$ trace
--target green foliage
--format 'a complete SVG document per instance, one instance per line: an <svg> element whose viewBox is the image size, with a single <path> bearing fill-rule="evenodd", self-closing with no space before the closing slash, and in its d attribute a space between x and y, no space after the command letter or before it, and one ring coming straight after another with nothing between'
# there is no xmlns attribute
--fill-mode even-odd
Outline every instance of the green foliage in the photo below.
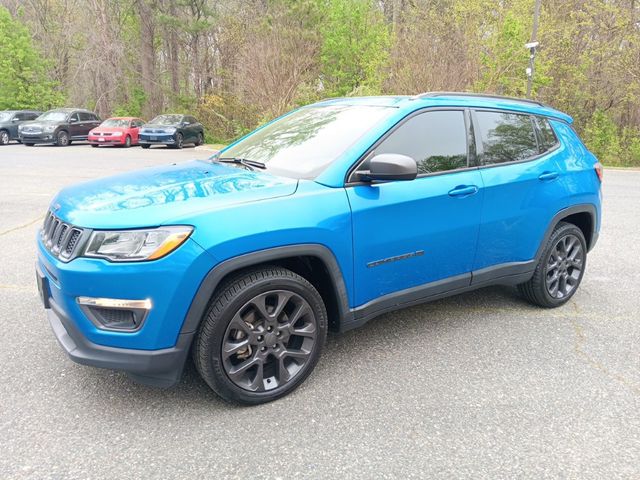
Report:
<svg viewBox="0 0 640 480"><path fill-rule="evenodd" d="M127 116L142 117L142 110L147 98L145 91L141 87L137 86L132 88L128 101L122 104L115 106L112 113L112 116Z"/></svg>
<svg viewBox="0 0 640 480"><path fill-rule="evenodd" d="M47 70L49 66L34 47L28 29L17 20L14 20L7 9L0 6L0 109L17 108L34 108L45 109L62 104L64 99L63 95L56 89L57 85L48 79Z"/></svg>
<svg viewBox="0 0 640 480"><path fill-rule="evenodd" d="M640 130L627 127L620 130L610 116L605 112L601 110L596 110L587 125L584 132L584 139L587 146L602 163L613 166L640 166Z"/></svg>
<svg viewBox="0 0 640 480"><path fill-rule="evenodd" d="M369 93L379 93L383 80L383 69L389 58L389 51L391 44L391 32L381 13L370 0L328 0L325 13L325 19L320 28L322 38L321 59L325 92L330 96L342 96L357 91L365 91Z"/></svg>

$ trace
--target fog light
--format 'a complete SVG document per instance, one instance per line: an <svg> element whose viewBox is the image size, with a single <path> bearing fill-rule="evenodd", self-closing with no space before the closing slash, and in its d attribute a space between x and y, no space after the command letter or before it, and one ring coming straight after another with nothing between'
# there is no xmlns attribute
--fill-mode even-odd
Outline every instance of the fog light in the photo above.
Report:
<svg viewBox="0 0 640 480"><path fill-rule="evenodd" d="M135 331L140 328L152 306L151 299L139 300L113 299L109 298L78 297L76 300L87 317L100 329L127 331Z"/></svg>

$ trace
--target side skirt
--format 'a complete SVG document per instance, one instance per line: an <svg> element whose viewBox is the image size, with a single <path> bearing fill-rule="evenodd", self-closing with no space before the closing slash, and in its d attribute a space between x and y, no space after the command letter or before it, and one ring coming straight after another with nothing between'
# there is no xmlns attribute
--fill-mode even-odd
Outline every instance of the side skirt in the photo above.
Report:
<svg viewBox="0 0 640 480"><path fill-rule="evenodd" d="M536 259L531 261L506 263L441 280L397 292L391 293L351 310L351 315L341 322L341 332L347 331L361 326L373 318L389 312L463 293L492 285L515 285L528 281L533 274L536 264Z"/></svg>

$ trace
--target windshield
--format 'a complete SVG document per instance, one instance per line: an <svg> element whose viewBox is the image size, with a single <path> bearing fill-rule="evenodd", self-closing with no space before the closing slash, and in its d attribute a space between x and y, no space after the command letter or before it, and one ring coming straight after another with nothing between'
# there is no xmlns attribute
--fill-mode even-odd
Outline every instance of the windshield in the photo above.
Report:
<svg viewBox="0 0 640 480"><path fill-rule="evenodd" d="M45 113L40 116L39 116L37 120L54 121L65 121L67 117L67 112L55 111L51 111Z"/></svg>
<svg viewBox="0 0 640 480"><path fill-rule="evenodd" d="M118 127L125 128L129 126L129 120L121 119L107 119L99 126L104 127Z"/></svg>
<svg viewBox="0 0 640 480"><path fill-rule="evenodd" d="M179 123L182 119L182 115L178 115L174 114L175 115L161 115L156 117L149 123L153 124L164 125L173 125Z"/></svg>
<svg viewBox="0 0 640 480"><path fill-rule="evenodd" d="M389 113L390 107L337 105L302 108L260 129L219 154L219 158L240 158L264 163L270 172L287 177L313 179L381 119Z"/></svg>
<svg viewBox="0 0 640 480"><path fill-rule="evenodd" d="M2 122L7 121L11 119L13 115L13 112L0 112L0 122Z"/></svg>

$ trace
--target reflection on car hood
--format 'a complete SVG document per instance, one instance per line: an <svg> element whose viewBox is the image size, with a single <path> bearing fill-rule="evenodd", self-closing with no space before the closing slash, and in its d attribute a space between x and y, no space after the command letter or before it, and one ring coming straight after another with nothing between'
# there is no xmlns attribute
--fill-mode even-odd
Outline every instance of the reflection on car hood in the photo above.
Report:
<svg viewBox="0 0 640 480"><path fill-rule="evenodd" d="M161 129L176 128L180 125L176 123L177 124L168 124L170 125L162 124L146 124L141 127L143 129Z"/></svg>
<svg viewBox="0 0 640 480"><path fill-rule="evenodd" d="M60 120L56 121L48 121L36 120L34 121L30 121L22 122L23 127L24 126L28 126L43 127L49 125L58 125L66 122Z"/></svg>
<svg viewBox="0 0 640 480"><path fill-rule="evenodd" d="M252 171L232 166L202 161L192 161L186 163L155 167L78 184L64 189L56 197L52 203L53 212L64 220L78 226L90 228L131 228L161 225L169 219L180 218L199 211L222 208L235 204L256 201L293 194L297 186L297 180L273 176L263 171Z"/></svg>

